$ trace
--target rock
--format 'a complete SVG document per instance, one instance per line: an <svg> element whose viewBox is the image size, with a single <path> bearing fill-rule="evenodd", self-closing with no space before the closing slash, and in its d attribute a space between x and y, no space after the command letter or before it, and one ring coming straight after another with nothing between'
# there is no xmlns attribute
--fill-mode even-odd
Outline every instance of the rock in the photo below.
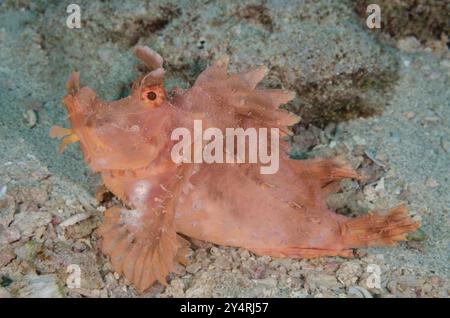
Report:
<svg viewBox="0 0 450 318"><path fill-rule="evenodd" d="M300 149L307 150L308 150L318 143L317 139L311 131L305 130L301 130L298 134L293 137L294 143L300 147Z"/></svg>
<svg viewBox="0 0 450 318"><path fill-rule="evenodd" d="M17 257L20 259L28 262L34 260L35 256L37 252L40 248L40 245L33 241L29 241L24 244L16 248L14 251Z"/></svg>
<svg viewBox="0 0 450 318"><path fill-rule="evenodd" d="M358 286L350 286L348 290L348 294L351 295L353 295L360 298L373 298L373 297L368 290L362 287Z"/></svg>
<svg viewBox="0 0 450 318"><path fill-rule="evenodd" d="M325 274L318 272L310 272L305 275L305 284L309 286L309 290L315 290L317 289L322 290L339 288L340 287L340 283L339 283L334 275Z"/></svg>
<svg viewBox="0 0 450 318"><path fill-rule="evenodd" d="M23 212L17 214L12 225L17 227L20 231L23 238L28 238L33 236L34 232L37 228L45 226L51 222L52 218L50 214L46 212Z"/></svg>
<svg viewBox="0 0 450 318"><path fill-rule="evenodd" d="M23 298L62 298L63 296L56 281L56 275L42 275L40 276L26 276L22 283L25 286L18 291L18 297Z"/></svg>
<svg viewBox="0 0 450 318"><path fill-rule="evenodd" d="M90 214L86 213L79 213L77 214L72 216L60 223L59 226L64 227L66 227L74 225L90 217Z"/></svg>
<svg viewBox="0 0 450 318"><path fill-rule="evenodd" d="M36 229L34 235L35 240L40 243L43 243L45 239L44 240L45 231L46 233L46 228L47 227L43 226Z"/></svg>
<svg viewBox="0 0 450 318"><path fill-rule="evenodd" d="M0 198L0 228L1 226L6 227L8 227L14 219L14 217L16 209L16 205L15 201L13 197L7 194L6 195L5 194L1 200Z"/></svg>
<svg viewBox="0 0 450 318"><path fill-rule="evenodd" d="M9 264L16 256L13 250L6 246L0 249L0 268L1 268Z"/></svg>
<svg viewBox="0 0 450 318"><path fill-rule="evenodd" d="M78 253L82 252L86 250L88 246L86 242L82 240L76 240L72 245L72 249L73 251Z"/></svg>
<svg viewBox="0 0 450 318"><path fill-rule="evenodd" d="M11 298L11 295L8 290L2 287L0 287L0 299Z"/></svg>
<svg viewBox="0 0 450 318"><path fill-rule="evenodd" d="M246 260L246 259L250 258L251 255L249 251L246 249L241 248L240 250L239 248L239 254L242 260Z"/></svg>
<svg viewBox="0 0 450 318"><path fill-rule="evenodd" d="M175 263L174 266L173 270L173 274L176 276L182 276L186 274L187 273L186 268L186 267L178 263Z"/></svg>
<svg viewBox="0 0 450 318"><path fill-rule="evenodd" d="M350 197L353 193L349 191L345 191L347 192L338 193L334 193L328 196L326 200L327 206L332 210L336 211L345 207L346 207L350 199Z"/></svg>
<svg viewBox="0 0 450 318"><path fill-rule="evenodd" d="M442 281L440 277L435 275L431 275L433 276L430 276L429 281L433 286L433 287L437 287L441 285L441 281Z"/></svg>
<svg viewBox="0 0 450 318"><path fill-rule="evenodd" d="M336 123L332 122L331 122L324 128L324 132L326 136L328 139L332 139L334 136L336 132L336 127L337 127Z"/></svg>
<svg viewBox="0 0 450 318"><path fill-rule="evenodd" d="M439 186L438 182L434 179L432 177L428 177L425 182L425 186L429 188L435 188Z"/></svg>
<svg viewBox="0 0 450 318"><path fill-rule="evenodd" d="M293 146L290 151L289 155L290 159L299 160L307 159L308 158L308 154L307 151L302 150L297 146Z"/></svg>
<svg viewBox="0 0 450 318"><path fill-rule="evenodd" d="M277 287L277 281L276 279L271 277L269 277L255 281L258 285L262 285L269 289Z"/></svg>
<svg viewBox="0 0 450 318"><path fill-rule="evenodd" d="M261 279L266 278L266 277L268 270L268 265L254 260L250 260L243 262L241 266L242 272L249 276L252 279Z"/></svg>
<svg viewBox="0 0 450 318"><path fill-rule="evenodd" d="M389 280L386 285L387 290L391 293L394 294L396 294L397 290L397 282L394 278L393 280Z"/></svg>
<svg viewBox="0 0 450 318"><path fill-rule="evenodd" d="M363 146L367 144L366 140L363 138L357 135L353 136L353 139L357 145L361 145Z"/></svg>
<svg viewBox="0 0 450 318"><path fill-rule="evenodd" d="M186 289L185 293L185 297L189 298L204 297L211 297L214 289L215 285L214 277L205 272L203 272L198 275L195 280L193 280L191 285Z"/></svg>
<svg viewBox="0 0 450 318"><path fill-rule="evenodd" d="M336 272L336 276L339 281L343 283L346 287L353 285L358 281L359 277L362 273L362 269L358 261L349 261L344 263L343 263Z"/></svg>
<svg viewBox="0 0 450 318"><path fill-rule="evenodd" d="M27 109L27 110L22 113L22 114L25 124L28 128L32 128L36 125L38 121L38 117L36 111L32 109Z"/></svg>
<svg viewBox="0 0 450 318"><path fill-rule="evenodd" d="M293 262L294 262L292 259L288 258L276 258L271 261L269 265L272 267L277 268L281 267L290 268Z"/></svg>
<svg viewBox="0 0 450 318"><path fill-rule="evenodd" d="M0 200L2 200L6 197L7 189L7 185L4 185L0 187Z"/></svg>
<svg viewBox="0 0 450 318"><path fill-rule="evenodd" d="M185 293L184 290L185 286L182 280L180 279L173 279L168 286L165 291L164 294L166 297L181 298L185 297Z"/></svg>
<svg viewBox="0 0 450 318"><path fill-rule="evenodd" d="M416 114L414 112L410 111L409 111L404 114L404 115L406 119L410 120L414 118Z"/></svg>
<svg viewBox="0 0 450 318"><path fill-rule="evenodd" d="M423 118L422 123L425 125L432 126L436 126L441 120L441 118L437 116L427 116Z"/></svg>
<svg viewBox="0 0 450 318"><path fill-rule="evenodd" d="M441 147L448 153L450 153L450 142L442 137L441 140Z"/></svg>
<svg viewBox="0 0 450 318"><path fill-rule="evenodd" d="M301 278L303 273L302 271L298 270L292 270L288 272L288 275L295 278Z"/></svg>
<svg viewBox="0 0 450 318"><path fill-rule="evenodd" d="M69 238L74 239L78 239L89 236L92 232L97 226L97 224L94 218L88 218L81 221L78 221L78 223L65 227L66 231L65 229L66 237Z"/></svg>
<svg viewBox="0 0 450 318"><path fill-rule="evenodd" d="M107 290L95 289L76 288L71 290L71 292L73 292L88 298L106 298L108 297L108 293Z"/></svg>
<svg viewBox="0 0 450 318"><path fill-rule="evenodd" d="M304 289L300 290L291 292L290 297L291 298L308 298L311 296L308 293L308 291Z"/></svg>
<svg viewBox="0 0 450 318"><path fill-rule="evenodd" d="M421 44L417 39L416 37L412 36L407 36L409 37L402 38L397 41L397 46L399 49L408 53L412 53L420 51L422 48Z"/></svg>
<svg viewBox="0 0 450 318"><path fill-rule="evenodd" d="M367 185L369 186L364 187L363 192L366 198L366 200L372 203L375 202L378 197L377 193L372 185Z"/></svg>
<svg viewBox="0 0 450 318"><path fill-rule="evenodd" d="M397 278L397 284L404 290L408 288L416 288L418 285L418 281L415 275L413 274L405 274L407 275L403 275Z"/></svg>
<svg viewBox="0 0 450 318"><path fill-rule="evenodd" d="M38 211L39 207L45 205L48 199L48 189L44 186L32 186L30 187L23 187L12 189L11 192L14 195L16 202L21 202L19 211L22 213L24 212L28 213Z"/></svg>
<svg viewBox="0 0 450 318"><path fill-rule="evenodd" d="M421 289L423 294L428 296L432 293L433 287L431 284L427 283L425 283L422 287Z"/></svg>
<svg viewBox="0 0 450 318"><path fill-rule="evenodd" d="M385 180L383 176L376 184L375 188L374 189L377 193L384 192L385 188L385 184L384 180Z"/></svg>
<svg viewBox="0 0 450 318"><path fill-rule="evenodd" d="M5 228L4 226L0 224L0 246L3 246L19 240L21 237L19 230L14 226L9 227Z"/></svg>
<svg viewBox="0 0 450 318"><path fill-rule="evenodd" d="M232 260L228 257L224 255L219 255L216 259L214 263L216 267L217 268L223 270L230 270L232 267Z"/></svg>
<svg viewBox="0 0 450 318"><path fill-rule="evenodd" d="M201 268L201 263L191 263L193 264L189 264L186 268L186 271L189 273L193 274L198 272Z"/></svg>

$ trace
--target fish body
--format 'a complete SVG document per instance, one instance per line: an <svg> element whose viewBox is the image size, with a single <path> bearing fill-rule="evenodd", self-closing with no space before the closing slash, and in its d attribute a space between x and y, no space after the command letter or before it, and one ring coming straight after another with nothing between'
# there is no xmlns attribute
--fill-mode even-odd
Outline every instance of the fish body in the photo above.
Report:
<svg viewBox="0 0 450 318"><path fill-rule="evenodd" d="M60 150L70 143L79 141L86 162L93 171L100 173L104 185L128 207L115 207L105 211L104 222L98 230L102 251L110 257L114 270L125 275L141 292L158 280L164 284L166 275L172 270L175 261L186 262L186 241L178 234L222 245L246 248L257 254L278 257L307 258L329 255L352 256L352 248L377 245L388 245L405 238L407 233L417 228L418 224L411 219L404 207L397 207L384 214L373 212L357 218L349 218L329 210L325 202L327 196L336 190L338 182L344 178L361 178L340 158L293 161L287 155L288 145L282 137L290 133L288 127L299 121L298 117L278 107L292 100L294 93L280 89L260 90L255 88L267 72L266 67L258 67L236 74L227 74L228 59L221 58L202 73L191 88L185 91L177 90L167 95L163 82L164 71L162 58L148 47L136 46L133 53L152 71L135 81L130 96L113 102L101 101L89 87L80 87L78 74L73 72L67 83L68 94L64 98L72 128L53 127L50 133L51 137L63 137ZM261 173L262 163L240 161L234 156L235 163L174 162L172 151L177 142L173 137L173 130L182 128L194 137L196 120L201 120L204 129L215 128L224 133L224 138L228 138L227 128L258 129L275 128L282 132L277 140L280 146L278 170L270 174ZM195 152L195 137L188 148ZM207 147L208 142L202 141L201 151ZM246 155L251 150L249 145L244 145ZM227 148L219 148L226 157Z"/></svg>

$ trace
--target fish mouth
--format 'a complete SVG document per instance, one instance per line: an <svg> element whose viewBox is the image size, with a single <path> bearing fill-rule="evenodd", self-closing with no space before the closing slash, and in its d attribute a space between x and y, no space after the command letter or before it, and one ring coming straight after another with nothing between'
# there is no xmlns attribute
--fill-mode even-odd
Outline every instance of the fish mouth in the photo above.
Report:
<svg viewBox="0 0 450 318"><path fill-rule="evenodd" d="M74 130L70 128L66 128L56 125L55 125L50 128L49 135L52 138L57 138L62 140L59 146L59 152L63 153L67 145L74 143L79 141L80 139L74 131ZM74 112L74 108L73 101L68 103L68 97L71 96L73 97L80 89L79 74L78 72L72 72L66 84L66 89L68 93L63 101L67 108L69 113L69 117Z"/></svg>
<svg viewBox="0 0 450 318"><path fill-rule="evenodd" d="M67 145L80 141L80 138L75 131L77 125L76 123L80 121L84 121L84 115L91 106L93 100L95 100L95 92L86 87L80 88L80 76L79 72L72 72L67 80L66 85L67 94L63 100L68 112L68 117L70 120L73 128L66 128L56 125L52 126L49 132L49 136L52 138L57 138L62 140L59 146L59 152L63 153Z"/></svg>

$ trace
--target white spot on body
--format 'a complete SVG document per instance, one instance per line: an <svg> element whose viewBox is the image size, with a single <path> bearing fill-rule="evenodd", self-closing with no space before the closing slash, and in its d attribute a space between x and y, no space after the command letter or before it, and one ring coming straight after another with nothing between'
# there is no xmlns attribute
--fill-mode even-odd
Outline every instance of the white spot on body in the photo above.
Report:
<svg viewBox="0 0 450 318"><path fill-rule="evenodd" d="M106 164L106 160L103 158L101 158L97 160L97 162L100 167L104 167Z"/></svg>
<svg viewBox="0 0 450 318"><path fill-rule="evenodd" d="M121 211L121 221L122 221L128 226L133 229L138 229L142 227L142 223L141 219L143 215L143 212L139 210L125 210L125 209Z"/></svg>
<svg viewBox="0 0 450 318"><path fill-rule="evenodd" d="M151 189L151 183L146 180L139 180L132 186L129 197L130 197L131 202L137 207L144 207L150 191Z"/></svg>
<svg viewBox="0 0 450 318"><path fill-rule="evenodd" d="M138 133L140 131L140 127L138 125L134 125L130 127L129 130L130 132L134 133Z"/></svg>

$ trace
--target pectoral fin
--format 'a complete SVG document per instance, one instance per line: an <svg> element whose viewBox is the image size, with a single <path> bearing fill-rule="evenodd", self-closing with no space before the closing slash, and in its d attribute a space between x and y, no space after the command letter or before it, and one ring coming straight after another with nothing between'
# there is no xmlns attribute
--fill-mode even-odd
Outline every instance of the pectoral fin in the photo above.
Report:
<svg viewBox="0 0 450 318"><path fill-rule="evenodd" d="M102 237L101 248L104 253L110 256L113 267L116 272L123 274L135 286L138 291L143 292L156 281L166 285L166 276L173 268L180 246L177 236L174 221L174 206L177 195L184 181L183 166L170 177L156 175L146 180L155 184L156 180L161 181L160 187L161 191L156 191L154 195L147 198L144 205L133 204L136 210L114 208L110 209L105 213L104 222L98 230L98 234Z"/></svg>

